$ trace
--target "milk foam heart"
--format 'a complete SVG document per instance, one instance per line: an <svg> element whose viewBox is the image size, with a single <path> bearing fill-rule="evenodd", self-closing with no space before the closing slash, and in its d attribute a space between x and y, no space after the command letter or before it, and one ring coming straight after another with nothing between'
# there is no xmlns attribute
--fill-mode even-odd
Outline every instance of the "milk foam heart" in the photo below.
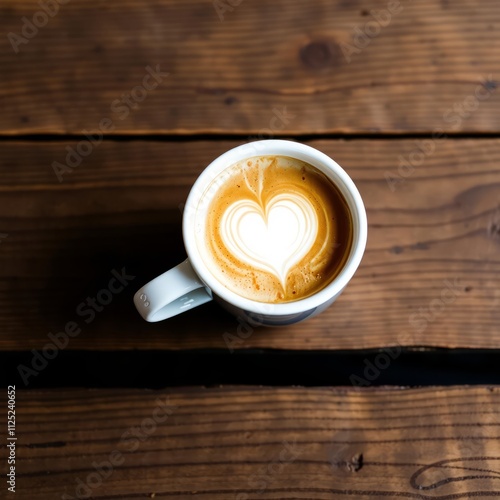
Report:
<svg viewBox="0 0 500 500"><path fill-rule="evenodd" d="M279 155L249 157L229 166L218 175L207 188L200 201L197 220L197 244L204 263L216 279L229 290L251 300L267 303L277 303L299 300L318 292L334 279L341 270L348 257L352 240L352 220L346 202L336 186L319 169L299 159Z"/></svg>
<svg viewBox="0 0 500 500"><path fill-rule="evenodd" d="M228 250L239 260L246 263L251 267L272 273L278 278L284 287L289 270L306 256L317 237L318 223L314 209L306 198L296 193L288 193L274 196L264 208L253 200L239 200L235 202L227 209L222 218L220 230L222 239Z"/></svg>

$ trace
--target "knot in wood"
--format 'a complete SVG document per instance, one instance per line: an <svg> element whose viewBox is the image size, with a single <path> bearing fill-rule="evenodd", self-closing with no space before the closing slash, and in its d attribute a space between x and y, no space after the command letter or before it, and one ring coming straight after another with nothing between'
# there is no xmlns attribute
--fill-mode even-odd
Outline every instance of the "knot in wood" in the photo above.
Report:
<svg viewBox="0 0 500 500"><path fill-rule="evenodd" d="M312 41L300 49L300 56L301 60L306 67L317 70L323 69L337 65L340 59L340 50L338 46L335 42L328 40L324 40L320 41Z"/></svg>

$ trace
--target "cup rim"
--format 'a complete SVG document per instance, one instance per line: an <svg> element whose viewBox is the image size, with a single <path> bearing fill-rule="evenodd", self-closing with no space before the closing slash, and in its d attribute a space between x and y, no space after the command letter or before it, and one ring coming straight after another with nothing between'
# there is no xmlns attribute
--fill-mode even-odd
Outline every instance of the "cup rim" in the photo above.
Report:
<svg viewBox="0 0 500 500"><path fill-rule="evenodd" d="M366 246L367 236L367 219L364 204L356 185L342 167L324 153L308 145L292 141L271 139L257 141L232 148L213 160L203 171L193 185L186 201L183 217L183 238L187 254L193 268L205 285L216 295L225 301L247 312L275 316L297 314L317 308L339 294L351 279L360 264ZM278 303L268 303L255 301L241 296L225 287L212 273L204 263L197 246L195 231L195 224L199 201L212 181L223 171L235 163L247 158L265 155L276 155L287 156L307 162L324 173L338 188L346 200L353 220L353 239L350 253L344 266L337 276L327 285L313 295L292 302Z"/></svg>

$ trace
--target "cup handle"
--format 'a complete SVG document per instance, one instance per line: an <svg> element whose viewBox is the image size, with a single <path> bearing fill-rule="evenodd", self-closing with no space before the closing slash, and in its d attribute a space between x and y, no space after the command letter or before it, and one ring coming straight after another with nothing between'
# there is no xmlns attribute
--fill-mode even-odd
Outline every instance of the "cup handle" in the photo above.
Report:
<svg viewBox="0 0 500 500"><path fill-rule="evenodd" d="M148 322L157 322L174 316L212 300L212 293L201 281L194 271L188 259L149 282L136 292L134 296L134 303L141 316Z"/></svg>

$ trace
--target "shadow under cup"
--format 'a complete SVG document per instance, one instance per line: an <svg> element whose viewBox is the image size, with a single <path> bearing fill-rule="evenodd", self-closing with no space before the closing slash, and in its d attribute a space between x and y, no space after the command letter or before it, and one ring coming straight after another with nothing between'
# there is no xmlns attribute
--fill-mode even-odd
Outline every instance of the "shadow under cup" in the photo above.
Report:
<svg viewBox="0 0 500 500"><path fill-rule="evenodd" d="M210 291L214 299L239 319L253 326L276 326L293 324L316 315L323 311L337 299L358 267L365 249L367 236L367 222L365 208L358 190L346 172L333 160L323 153L307 145L283 140L265 140L239 146L225 153L212 162L203 172L193 186L187 199L183 222L183 235L187 253L193 269ZM291 302L273 303L258 302L244 297L230 290L222 284L206 265L198 247L198 240L202 239L205 228L208 206L220 187L221 173L233 165L243 160L260 156L281 156L294 158L311 165L329 178L344 198L350 212L352 223L352 243L344 266L331 282L312 295Z"/></svg>

